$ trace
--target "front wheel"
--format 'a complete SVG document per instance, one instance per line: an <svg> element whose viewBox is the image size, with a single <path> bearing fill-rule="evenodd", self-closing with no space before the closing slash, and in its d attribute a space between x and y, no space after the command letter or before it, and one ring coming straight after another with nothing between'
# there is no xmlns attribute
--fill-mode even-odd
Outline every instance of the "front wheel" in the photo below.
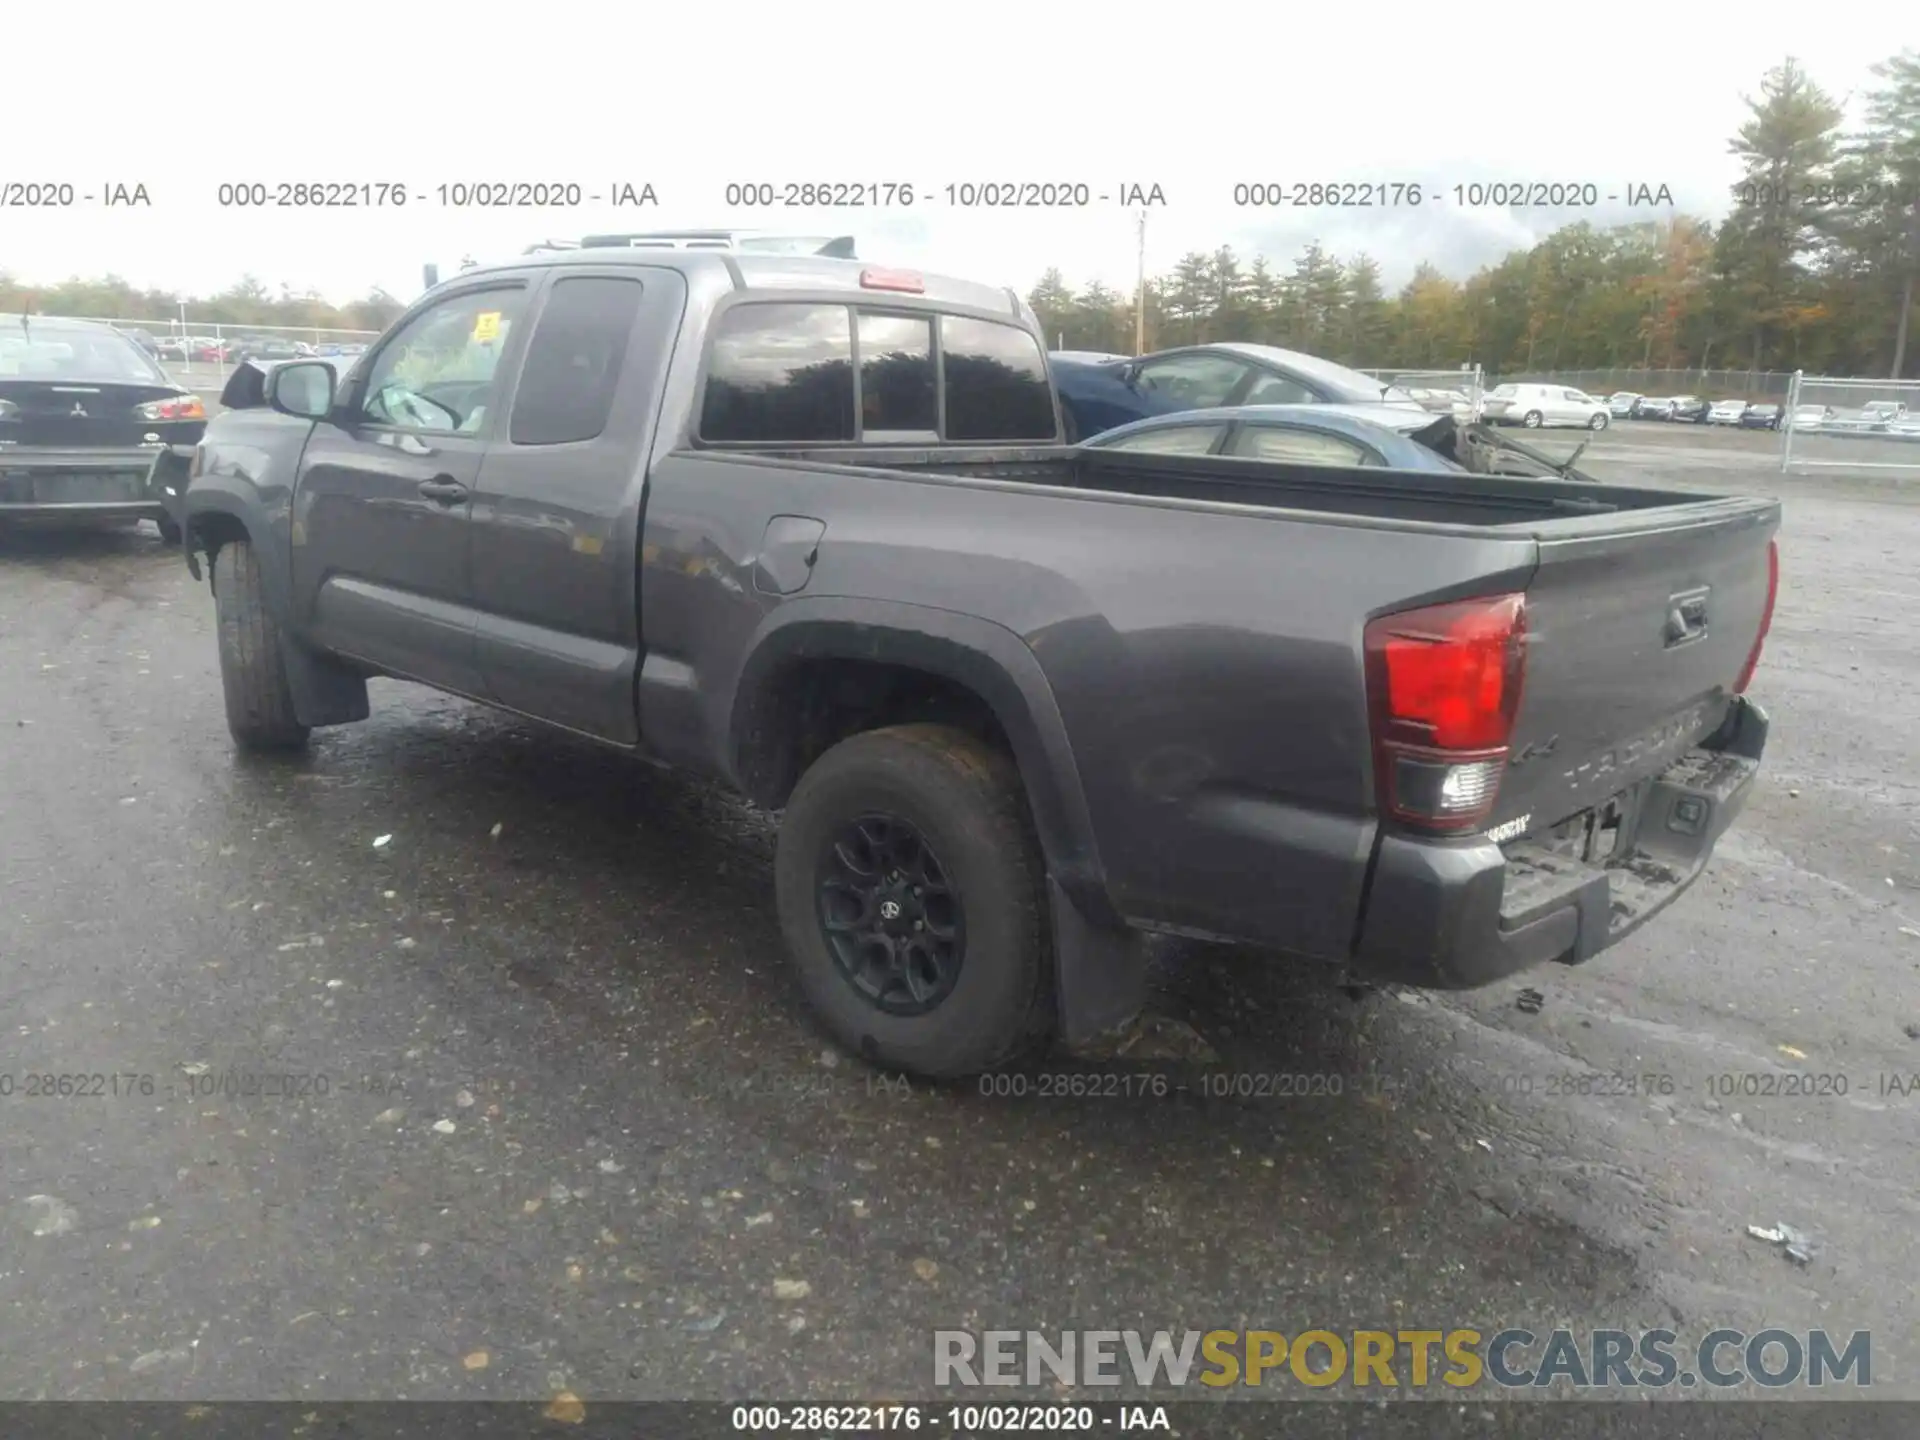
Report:
<svg viewBox="0 0 1920 1440"><path fill-rule="evenodd" d="M1525 428L1534 429L1541 428L1544 422L1543 414L1536 410L1526 412L1523 421Z"/></svg>
<svg viewBox="0 0 1920 1440"><path fill-rule="evenodd" d="M280 628L268 607L257 559L249 541L235 540L221 546L212 562L220 666L230 733L242 749L253 751L289 751L306 746L310 731L297 719L287 675Z"/></svg>
<svg viewBox="0 0 1920 1440"><path fill-rule="evenodd" d="M1591 417L1588 423L1588 428L1594 431L1600 431L1608 428L1610 421L1609 415L1605 413L1597 413Z"/></svg>
<svg viewBox="0 0 1920 1440"><path fill-rule="evenodd" d="M1006 1063L1041 1045L1052 1028L1054 999L1044 865L1017 770L1010 759L962 730L916 723L866 732L835 745L804 773L786 806L774 872L781 927L802 991L834 1039L872 1063L937 1079L964 1078Z"/></svg>

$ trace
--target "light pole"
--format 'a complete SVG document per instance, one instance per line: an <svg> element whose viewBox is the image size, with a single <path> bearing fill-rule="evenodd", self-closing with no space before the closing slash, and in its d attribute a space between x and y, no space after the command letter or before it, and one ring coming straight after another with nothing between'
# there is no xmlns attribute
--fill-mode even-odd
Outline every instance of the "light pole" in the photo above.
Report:
<svg viewBox="0 0 1920 1440"><path fill-rule="evenodd" d="M1147 211L1144 207L1139 213L1137 229L1138 235L1135 346L1135 356L1145 354L1146 243Z"/></svg>

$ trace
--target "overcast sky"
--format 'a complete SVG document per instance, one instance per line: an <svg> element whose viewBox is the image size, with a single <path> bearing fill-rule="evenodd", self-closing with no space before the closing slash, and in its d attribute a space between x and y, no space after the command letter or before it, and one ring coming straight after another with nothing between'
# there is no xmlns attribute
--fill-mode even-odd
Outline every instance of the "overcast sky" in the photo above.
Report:
<svg viewBox="0 0 1920 1440"><path fill-rule="evenodd" d="M80 195L144 183L151 208L0 209L0 268L39 282L116 272L137 284L209 294L247 273L345 301L378 286L411 299L428 260L450 273L464 255L499 259L540 238L618 229L719 224L857 235L862 256L1028 288L1046 266L1131 289L1137 239L1120 187L1159 185L1167 202L1148 222L1148 268L1164 271L1185 251L1224 244L1286 264L1315 237L1342 256L1366 250L1398 284L1424 259L1460 276L1563 223L1666 216L1668 208L1626 208L1629 186L1668 187L1681 210L1717 217L1738 171L1726 148L1747 94L1789 47L1836 96L1859 92L1897 40L1863 11L1782 25L1715 7L1668 5L1646 15L1603 7L1236 7L1224 12L1117 6L1020 4L624 7L330 4L173 9L98 1L88 6L12 5L5 38L8 129L0 182L69 181ZM728 181L907 182L920 193L912 209L815 213L728 210L723 202ZM438 185L500 180L577 182L587 195L651 183L660 203L653 209L463 210L439 204ZM307 181L398 182L413 196L403 208L322 211L222 209L221 183ZM1419 208L1236 209L1237 181L1418 181L1428 197ZM1076 181L1115 199L1082 211L956 210L938 193L948 184L993 180ZM1453 185L1491 179L1595 183L1599 209L1520 212L1455 204Z"/></svg>

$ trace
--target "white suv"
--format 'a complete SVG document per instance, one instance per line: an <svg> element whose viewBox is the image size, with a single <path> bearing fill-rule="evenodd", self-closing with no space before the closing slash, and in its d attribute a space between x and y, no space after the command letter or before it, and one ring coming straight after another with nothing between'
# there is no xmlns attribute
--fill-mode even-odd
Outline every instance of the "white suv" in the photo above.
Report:
<svg viewBox="0 0 1920 1440"><path fill-rule="evenodd" d="M1606 428L1610 421L1609 404L1579 390L1551 384L1502 384L1489 393L1484 406L1485 419L1497 424L1521 424L1528 428L1573 426L1598 430Z"/></svg>

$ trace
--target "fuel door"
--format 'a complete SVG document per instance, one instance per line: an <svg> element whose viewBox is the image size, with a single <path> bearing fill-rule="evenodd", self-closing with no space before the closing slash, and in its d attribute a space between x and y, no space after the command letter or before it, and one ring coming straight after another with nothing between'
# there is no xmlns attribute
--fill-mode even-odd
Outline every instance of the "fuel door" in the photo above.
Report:
<svg viewBox="0 0 1920 1440"><path fill-rule="evenodd" d="M790 595L801 591L809 581L818 558L819 544L826 530L824 522L806 516L778 515L768 523L754 570L754 589L763 594Z"/></svg>

